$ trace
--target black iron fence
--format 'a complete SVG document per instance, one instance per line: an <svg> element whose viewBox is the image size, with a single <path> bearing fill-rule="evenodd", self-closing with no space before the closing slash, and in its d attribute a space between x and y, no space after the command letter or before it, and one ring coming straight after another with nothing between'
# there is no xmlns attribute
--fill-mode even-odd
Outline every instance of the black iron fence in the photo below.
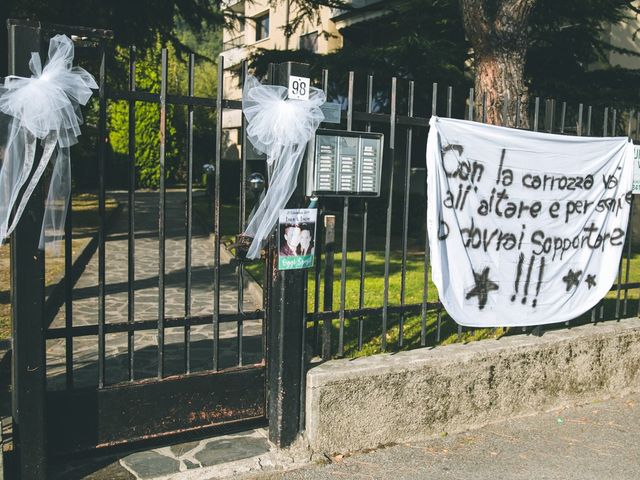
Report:
<svg viewBox="0 0 640 480"><path fill-rule="evenodd" d="M457 111L463 119L486 122L486 97L476 98L473 87L467 92L455 95L452 87L432 83L429 95L422 94L424 116L416 116L416 90L426 86L394 78L380 82L390 91L382 94L373 76L366 77L366 89L355 87L365 83L351 72L340 79L348 88L343 97L343 129L384 132L387 143L384 156L383 194L379 200L344 198L341 202L320 199L322 232L318 236L315 270L309 274L307 324L310 335L313 354L326 359L437 345L443 342L462 341L522 332L542 334L543 326L526 328L474 329L460 327L450 318L440 302L431 280L426 217L426 137L430 115L450 116ZM521 116L520 100L516 99L513 106L504 98L502 105L504 119L509 108L514 107L509 126L568 135L626 135L638 140L640 127L640 110L582 104L573 105L551 98L533 97L527 104L526 122ZM569 327L578 323L618 319L639 313L637 266L633 261L640 219L632 205L628 232L617 280L609 295L587 314L559 326L547 325L545 329ZM323 85L329 85L329 72L323 71Z"/></svg>
<svg viewBox="0 0 640 480"><path fill-rule="evenodd" d="M86 254L73 257L73 211L70 207L64 247L64 278L45 302L45 259L38 245L44 195L34 195L27 217L12 239L14 347L13 399L23 478L41 478L47 457L223 426L271 420L276 442L288 443L303 426L304 367L309 356L348 356L435 345L452 336L479 335L459 328L447 315L430 280L428 239L426 229L425 149L429 115L440 114L484 121L486 101L434 84L427 87L399 79L357 78L353 71L343 77L324 71L318 83L343 105L341 129L385 132L381 198L320 198L315 268L303 273L276 272L272 242L261 261L251 264L233 256L235 235L243 231L257 197L249 195L247 180L258 164L251 167L243 117L237 122L239 155L235 163L223 161L224 119L241 110L241 101L224 98L224 58L219 58L216 97L195 96L194 84L195 56L189 56L186 91L169 91L169 57L163 49L159 58L160 91L139 90L136 80L137 51L129 50L127 89L115 88L108 83L111 58L110 31L15 23L10 29L15 73L25 75L30 51L41 49L51 33L76 34L97 56L97 148L94 163L99 222ZM638 138L640 112L534 98L527 118L532 129L575 135L624 134ZM150 104L158 106L157 123L148 134L158 136L159 185L156 192L137 189L136 150L136 110ZM613 296L594 308L586 322L637 314L640 303L629 293L638 288L633 260L635 229L630 228ZM127 105L128 157L125 192L107 191L109 103L118 101ZM196 108L216 113L213 188L198 189L194 167L194 125ZM169 107L186 109L185 185L169 190L166 179L167 116ZM106 209L109 195L121 203L120 223L115 226ZM269 80L283 83L287 75L272 67ZM248 307L249 295L260 297ZM206 299L196 308L196 295Z"/></svg>
<svg viewBox="0 0 640 480"><path fill-rule="evenodd" d="M86 65L100 85L89 108L95 112L95 130L89 126L83 132L95 134L95 151L92 158L97 209L96 228L80 232L73 228L76 210L70 205L65 232L61 281L46 291L47 268L61 261L37 249L45 196L39 191L33 195L25 214L27 218L12 236L13 420L16 442L17 474L22 478L45 478L48 460L78 452L185 434L260 425L266 423L266 324L263 292L253 288L248 302L246 270L222 248L222 237L242 231L247 212L246 155L240 159L241 171L235 175L240 195L222 203L222 126L224 113L242 108L240 102L223 99L224 65L220 59L216 97L194 95L195 55L188 57L187 92L169 93L169 57L165 48L159 57L159 92L137 89L137 49L130 48L127 89L115 88L109 70L115 66L111 32L85 28L12 21L9 26L12 74L28 76L27 64L32 51L46 52L49 37L62 32L74 38L77 56L87 55ZM109 169L109 107L119 101L127 106L128 159L125 191L107 191L106 180ZM203 108L215 114L214 188L199 188L194 180L194 110ZM136 141L140 127L135 112L146 105L157 105L157 120L142 133L158 138L158 190L138 189ZM186 167L186 184L167 188L166 147L171 132L166 126L169 108L186 109L186 149L181 154ZM113 214L107 207L112 199L121 205ZM89 242L75 242L89 236Z"/></svg>

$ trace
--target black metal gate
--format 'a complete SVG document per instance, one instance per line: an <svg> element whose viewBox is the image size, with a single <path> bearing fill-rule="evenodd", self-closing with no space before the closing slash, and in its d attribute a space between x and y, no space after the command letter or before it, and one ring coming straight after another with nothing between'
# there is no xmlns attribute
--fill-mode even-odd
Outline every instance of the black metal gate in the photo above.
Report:
<svg viewBox="0 0 640 480"><path fill-rule="evenodd" d="M95 93L96 139L95 171L99 220L94 232L81 234L89 238L77 247L74 217L82 213L69 208L64 245L63 274L58 282L45 288L45 255L38 248L44 196L41 189L33 195L22 222L12 237L12 287L14 355L13 388L14 419L22 478L42 478L47 467L44 459L78 452L181 434L267 423L267 397L265 292L272 280L265 258L263 282L250 279L243 264L222 245L222 235L241 232L247 216L247 155L245 147L236 161L235 181L239 189L237 207L223 213L220 196L228 180L221 160L223 145L223 113L241 109L241 101L223 100L224 82L222 59L218 71L217 98L194 96L194 56L189 57L188 92L171 94L168 85L168 57L166 49L161 50L159 91L143 91L136 86L136 49L130 48L128 89L117 89L107 86L111 31L9 21L10 74L30 76L27 66L31 51L45 52L49 38L59 32L74 38L77 59L84 56L95 63L99 90ZM157 107L157 124L148 134L159 137L159 187L156 192L136 189L136 111L142 104ZM194 188L194 110L205 109L216 116L214 178L207 190ZM128 154L125 159L126 191L108 192L106 183L115 158L109 146L107 116L115 103L128 108ZM180 108L185 110L187 137L185 141L186 187L167 188L165 179L168 111ZM194 199L210 206L198 216ZM114 196L120 205L114 209L108 208Z"/></svg>

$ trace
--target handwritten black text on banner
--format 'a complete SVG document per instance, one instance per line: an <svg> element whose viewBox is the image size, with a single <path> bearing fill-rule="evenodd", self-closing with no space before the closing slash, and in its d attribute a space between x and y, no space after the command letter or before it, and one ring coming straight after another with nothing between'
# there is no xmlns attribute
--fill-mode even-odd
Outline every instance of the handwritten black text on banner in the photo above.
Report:
<svg viewBox="0 0 640 480"><path fill-rule="evenodd" d="M469 326L525 326L565 321L577 317L595 305L608 291L616 276L619 259L624 245L630 207L633 161L633 146L625 137L594 138L554 135L498 127L472 122L432 117L427 149L428 193L428 226L432 263L432 275L445 308L458 323Z"/></svg>

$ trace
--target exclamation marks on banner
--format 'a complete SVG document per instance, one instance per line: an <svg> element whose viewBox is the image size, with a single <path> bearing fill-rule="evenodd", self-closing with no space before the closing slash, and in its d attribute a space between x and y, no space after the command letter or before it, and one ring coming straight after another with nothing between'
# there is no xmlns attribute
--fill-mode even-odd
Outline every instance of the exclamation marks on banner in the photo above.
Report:
<svg viewBox="0 0 640 480"><path fill-rule="evenodd" d="M532 303L532 307L536 307L537 303L537 297L540 291L543 276L544 272L545 262L545 258L541 257L538 277L538 281L536 287L536 297L533 301Z"/></svg>
<svg viewBox="0 0 640 480"><path fill-rule="evenodd" d="M522 267L524 260L524 254L520 252L519 260L517 265L517 269L515 283L515 292L511 298L512 303L516 298L519 291L519 284L522 271Z"/></svg>
<svg viewBox="0 0 640 480"><path fill-rule="evenodd" d="M522 278L524 263L525 265L525 257L523 253L520 253L516 269L515 288L515 293L511 296L511 301L514 302L519 294L520 283ZM526 278L524 282L522 303L524 305L526 304L530 286L532 273L534 268L535 256L532 255L527 267ZM540 291L545 265L545 258L541 256L538 274L538 280L536 285L535 296L532 302L532 307L536 307L537 303L537 297Z"/></svg>

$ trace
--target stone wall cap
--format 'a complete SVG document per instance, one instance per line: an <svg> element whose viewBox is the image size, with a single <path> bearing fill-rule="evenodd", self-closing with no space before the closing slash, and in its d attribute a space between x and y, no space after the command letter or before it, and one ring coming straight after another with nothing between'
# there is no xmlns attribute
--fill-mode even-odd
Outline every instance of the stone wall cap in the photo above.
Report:
<svg viewBox="0 0 640 480"><path fill-rule="evenodd" d="M311 389L350 377L376 376L439 365L454 362L464 362L478 359L486 354L499 354L503 351L508 352L533 346L541 346L573 341L580 338L595 337L640 330L640 318L633 317L616 321L610 321L543 332L542 336L523 334L503 337L499 339L486 339L463 344L456 344L434 347L428 347L394 353L386 353L352 359L341 359L328 361L311 368L307 375L307 384Z"/></svg>

